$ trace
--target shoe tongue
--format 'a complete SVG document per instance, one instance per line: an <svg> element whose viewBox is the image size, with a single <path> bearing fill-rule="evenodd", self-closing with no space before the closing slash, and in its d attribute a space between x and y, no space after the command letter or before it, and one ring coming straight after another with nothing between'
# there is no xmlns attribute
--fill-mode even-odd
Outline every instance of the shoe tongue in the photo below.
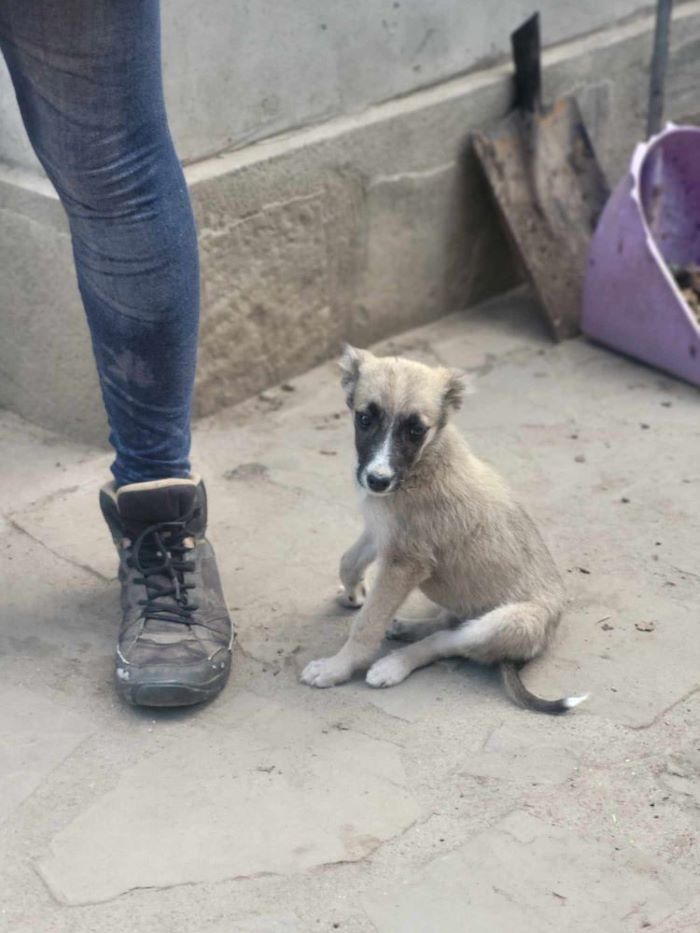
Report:
<svg viewBox="0 0 700 933"><path fill-rule="evenodd" d="M159 481L152 483L142 483L121 487L118 492L117 503L120 516L126 530L135 535L148 526L163 522L181 521L191 516L195 503L197 489L195 481L179 481L170 483Z"/></svg>

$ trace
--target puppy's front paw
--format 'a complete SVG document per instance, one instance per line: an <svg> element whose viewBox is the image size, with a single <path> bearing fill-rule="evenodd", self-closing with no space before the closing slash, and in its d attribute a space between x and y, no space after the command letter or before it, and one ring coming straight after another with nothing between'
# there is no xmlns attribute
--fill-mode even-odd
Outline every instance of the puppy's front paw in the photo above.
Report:
<svg viewBox="0 0 700 933"><path fill-rule="evenodd" d="M366 681L370 686L377 687L387 687L395 685L404 680L411 672L411 668L405 661L398 651L392 653L377 661L369 670L366 677Z"/></svg>
<svg viewBox="0 0 700 933"><path fill-rule="evenodd" d="M308 685L323 688L333 686L349 680L352 675L352 670L346 662L335 656L334 657L316 660L307 664L301 675L301 680Z"/></svg>
<svg viewBox="0 0 700 933"><path fill-rule="evenodd" d="M355 609L360 608L364 603L366 595L366 589L365 584L361 583L354 587L346 588L343 584L339 588L337 598L342 607Z"/></svg>

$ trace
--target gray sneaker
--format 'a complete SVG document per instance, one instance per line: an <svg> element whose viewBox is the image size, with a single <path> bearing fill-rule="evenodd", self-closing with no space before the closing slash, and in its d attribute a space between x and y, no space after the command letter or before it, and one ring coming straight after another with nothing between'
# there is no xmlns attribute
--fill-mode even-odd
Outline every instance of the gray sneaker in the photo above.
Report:
<svg viewBox="0 0 700 933"><path fill-rule="evenodd" d="M230 672L233 634L212 547L206 539L207 505L204 483L194 479L175 479L133 484L116 489L109 483L100 491L100 505L118 551L123 615L116 656L116 685L121 696L133 705L167 707L191 705L209 700L223 688Z"/></svg>

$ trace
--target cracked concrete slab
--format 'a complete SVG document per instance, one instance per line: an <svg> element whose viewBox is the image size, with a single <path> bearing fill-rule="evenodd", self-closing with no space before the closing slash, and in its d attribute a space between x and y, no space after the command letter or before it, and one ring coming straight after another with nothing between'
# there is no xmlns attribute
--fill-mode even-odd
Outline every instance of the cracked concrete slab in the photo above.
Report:
<svg viewBox="0 0 700 933"><path fill-rule="evenodd" d="M411 794L398 752L394 745L348 730L319 729L316 721L298 710L286 709L260 697L239 695L235 718L223 742L204 731L184 734L165 749L123 773L115 789L98 800L52 840L49 854L38 862L39 871L55 897L66 904L95 903L133 890L279 874L302 873L316 866L361 860L383 843L410 827L419 818L421 810Z"/></svg>
<svg viewBox="0 0 700 933"><path fill-rule="evenodd" d="M23 687L0 684L0 823L8 817L19 804L34 792L51 771L67 758L95 728L89 718L78 715L55 701Z"/></svg>
<svg viewBox="0 0 700 933"><path fill-rule="evenodd" d="M530 727L519 723L517 727L504 725L498 727L488 736L481 749L470 756L464 773L481 777L498 779L506 772L510 774L512 779L534 786L542 782L560 784L578 769L581 749L572 748L571 744L562 747L561 737L557 734L554 726Z"/></svg>
<svg viewBox="0 0 700 933"><path fill-rule="evenodd" d="M27 691L52 701L59 727L63 710L87 721L91 734L40 774L35 790L15 803L0 827L1 925L21 932L98 933L167 926L170 933L286 928L390 933L406 918L389 894L415 896L417 922L449 892L458 918L473 901L496 929L516 929L517 910L538 933L574 909L581 918L559 927L577 933L609 929L595 911L605 903L614 919L647 900L653 931L692 933L698 928L698 766L695 747L700 706L700 644L697 639L698 457L697 391L579 340L554 347L533 302L521 292L384 342L380 349L470 370L475 388L457 419L475 450L505 473L538 522L566 578L569 602L551 651L523 672L528 686L548 696L591 690L591 699L566 718L537 717L511 705L495 671L452 659L417 673L395 689L374 692L361 678L339 689L316 693L297 682L303 663L339 647L353 618L335 603L338 558L361 527L352 488L352 432L334 365L330 364L197 423L193 459L209 485L210 529L237 629L238 647L231 683L215 704L184 712L141 712L119 705L110 682L118 609L112 548L95 501L110 458L1 415L0 431L10 453L3 474L0 651L0 677L7 695L3 728L11 744ZM545 829L520 869L500 828L509 813L524 813ZM582 873L561 875L566 903L548 893L565 849ZM81 905L58 903L34 869L38 858L55 888ZM468 869L485 884L475 890L459 886L458 874ZM316 813L320 827L289 821L300 811ZM642 928L639 910L615 929ZM47 708L42 715L42 742L54 723ZM352 822L364 833L358 841L342 828ZM479 875L479 846L492 858ZM381 924L363 909L381 911ZM133 837L134 865L126 864Z"/></svg>
<svg viewBox="0 0 700 933"><path fill-rule="evenodd" d="M666 872L644 853L628 848L602 853L594 841L555 828L523 811L516 811L492 829L451 853L431 861L417 877L407 878L392 891L369 896L362 901L375 928L383 933L454 933L493 933L494 929L511 929L523 933L557 933L563 929L587 933L597 933L602 930L629 931L652 927L688 899L689 888L697 890L700 882L677 872Z"/></svg>
<svg viewBox="0 0 700 933"><path fill-rule="evenodd" d="M62 487L32 503L20 511L7 513L9 522L56 556L104 580L116 580L118 562L110 536L103 521L95 521L96 504L101 483L93 481L83 485L71 485ZM106 481L107 475L102 475L102 482Z"/></svg>
<svg viewBox="0 0 700 933"><path fill-rule="evenodd" d="M10 678L23 689L27 687L61 691L74 709L79 710L84 691L91 693L95 687L85 675L88 670L109 671L113 652L118 597L113 584L50 552L46 547L0 517L0 564L2 568L2 607L0 615L0 677L9 688ZM7 724L11 734L11 719Z"/></svg>
<svg viewBox="0 0 700 933"><path fill-rule="evenodd" d="M100 449L70 441L60 435L28 423L12 412L0 408L0 442L4 454L2 477L5 509L15 512L45 496L54 493L58 488L78 485L85 480L94 481L96 463L104 464L105 475L111 458Z"/></svg>

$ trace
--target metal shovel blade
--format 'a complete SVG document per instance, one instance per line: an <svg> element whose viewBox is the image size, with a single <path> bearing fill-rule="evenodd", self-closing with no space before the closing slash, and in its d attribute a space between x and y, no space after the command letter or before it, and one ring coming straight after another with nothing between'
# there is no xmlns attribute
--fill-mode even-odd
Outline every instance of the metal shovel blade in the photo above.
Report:
<svg viewBox="0 0 700 933"><path fill-rule="evenodd" d="M595 156L576 100L568 95L558 99L551 108L543 109L539 100L539 25L534 17L513 35L514 58L520 70L516 77L519 107L492 128L474 133L473 144L507 229L540 298L556 338L563 339L578 335L584 274L591 235L608 195L608 188ZM531 73L523 73L523 66Z"/></svg>

